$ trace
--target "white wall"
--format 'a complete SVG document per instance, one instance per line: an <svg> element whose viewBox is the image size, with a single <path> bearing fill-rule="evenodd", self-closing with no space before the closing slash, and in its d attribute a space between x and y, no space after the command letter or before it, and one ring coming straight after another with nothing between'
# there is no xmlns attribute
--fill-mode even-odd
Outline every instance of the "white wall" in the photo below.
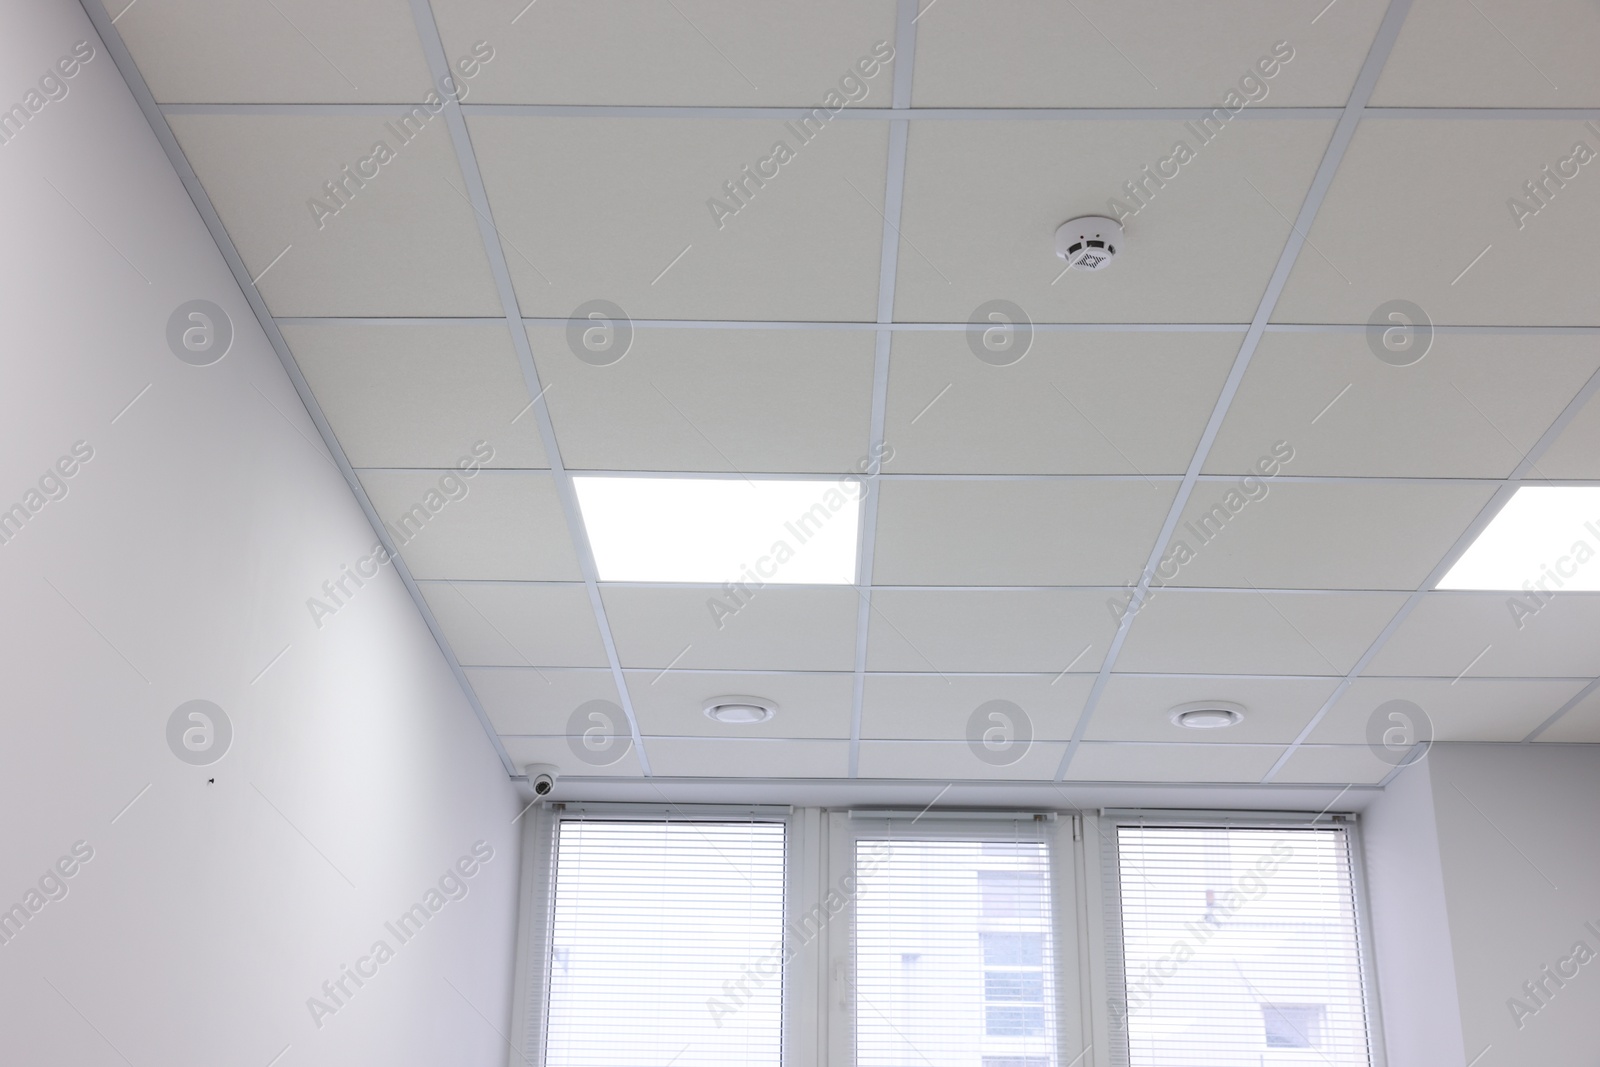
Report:
<svg viewBox="0 0 1600 1067"><path fill-rule="evenodd" d="M1444 885L1467 1059L1483 1054L1477 1067L1532 1064L1589 1066L1600 1062L1600 809L1600 745L1436 745L1429 758ZM1526 995L1522 983L1541 980L1541 970L1571 956L1579 941L1595 956L1588 964L1569 963L1578 973L1560 986L1548 981L1543 1006ZM1507 1004L1515 997L1538 1013L1513 1012Z"/></svg>
<svg viewBox="0 0 1600 1067"><path fill-rule="evenodd" d="M1445 912L1444 880L1437 833L1429 764L1425 761L1404 770L1362 814L1362 830L1371 923L1385 1046L1390 1067L1438 1067L1465 1063L1449 926Z"/></svg>
<svg viewBox="0 0 1600 1067"><path fill-rule="evenodd" d="M81 440L94 454L0 549L4 702L0 706L0 910L20 902L77 842L94 853L0 948L0 1063L106 1064L283 1064L503 1064L515 902L517 797L423 623L389 567L318 630L305 601L376 540L163 154L80 8L66 0L0 0L0 108L17 101L79 41L92 42L95 56L0 149L0 192L7 216L0 266L0 510L11 507ZM237 330L230 352L211 367L189 366L167 348L166 321L178 304L201 297L223 306ZM184 763L167 747L166 721L180 703L214 700L233 722L231 749L207 768ZM480 839L495 855L408 945L384 929ZM306 1000L382 938L398 951L334 1014L315 1026Z"/></svg>

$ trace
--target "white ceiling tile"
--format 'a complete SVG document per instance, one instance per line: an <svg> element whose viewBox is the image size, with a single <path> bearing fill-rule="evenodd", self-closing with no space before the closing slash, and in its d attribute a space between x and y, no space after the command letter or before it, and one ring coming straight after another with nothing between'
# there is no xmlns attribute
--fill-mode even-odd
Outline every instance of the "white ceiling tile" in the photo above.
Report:
<svg viewBox="0 0 1600 1067"><path fill-rule="evenodd" d="M172 115L168 120L272 313L287 316L376 315L414 316L502 314L474 216L442 116L414 120L405 140L397 134L403 108L392 116ZM380 142L387 146L389 161L362 167L361 160L372 159ZM346 182L341 206L324 188L337 180ZM338 209L334 215L314 211L312 203ZM355 168L376 172L362 179Z"/></svg>
<svg viewBox="0 0 1600 1067"><path fill-rule="evenodd" d="M1600 743L1600 698L1593 693L1569 710L1536 740L1542 742Z"/></svg>
<svg viewBox="0 0 1600 1067"><path fill-rule="evenodd" d="M1118 584L1136 577L1144 566L1176 489L1176 483L1133 480L1120 482L1031 480L1008 482L942 481L892 481L881 483L873 578L879 584L1062 585Z"/></svg>
<svg viewBox="0 0 1600 1067"><path fill-rule="evenodd" d="M1401 298L1419 307L1433 324L1596 325L1600 317L1591 282L1600 263L1600 248L1590 237L1600 226L1600 197L1585 194L1577 183L1594 182L1585 167L1534 216L1518 220L1509 206L1512 198L1528 199L1522 186L1570 155L1575 142L1586 138L1593 153L1600 139L1575 120L1387 119L1368 117L1359 125L1276 308L1275 322L1366 323L1386 303Z"/></svg>
<svg viewBox="0 0 1600 1067"><path fill-rule="evenodd" d="M523 314L566 318L592 300L609 300L633 318L875 320L888 140L885 122L833 120L803 142L779 119L569 119L479 115L468 121ZM758 187L740 171L772 157L780 140L793 157ZM723 185L738 179L748 183L736 215L719 217L710 205L714 199L733 206ZM550 166L550 160L581 160L584 166Z"/></svg>
<svg viewBox="0 0 1600 1067"><path fill-rule="evenodd" d="M530 399L505 325L333 325L299 326L283 325L283 334L353 467L449 467L466 460L493 467L548 467L535 418L522 417Z"/></svg>
<svg viewBox="0 0 1600 1067"><path fill-rule="evenodd" d="M1299 747L1273 778L1274 783L1300 783L1367 785L1379 783L1394 771L1394 766L1375 755L1364 745L1338 746L1320 746L1304 745Z"/></svg>
<svg viewBox="0 0 1600 1067"><path fill-rule="evenodd" d="M969 740L981 747L987 735L996 758L1013 757L1007 762L1015 762L1031 742L1069 739L1093 682L1093 675L989 677L867 674L865 682L861 737L882 740Z"/></svg>
<svg viewBox="0 0 1600 1067"><path fill-rule="evenodd" d="M852 472L863 470L867 458L874 350L872 331L634 328L624 357L601 366L585 360L570 348L569 329L564 325L529 325L529 335L566 466L570 468L705 471ZM628 344L615 334L610 343Z"/></svg>
<svg viewBox="0 0 1600 1067"><path fill-rule="evenodd" d="M1242 333L1034 332L1026 356L1000 367L974 356L971 331L900 331L894 336L885 435L894 452L884 469L892 473L1066 473L1181 474L1187 467L1242 340Z"/></svg>
<svg viewBox="0 0 1600 1067"><path fill-rule="evenodd" d="M1367 745L1370 720L1380 721L1379 737L1392 726L1387 712L1379 712L1383 705L1396 700L1410 701L1427 717L1426 723L1417 723L1415 738L1443 741L1520 742L1583 687L1582 681L1467 677L1454 682L1449 679L1362 678L1355 680L1307 739L1312 743Z"/></svg>
<svg viewBox="0 0 1600 1067"><path fill-rule="evenodd" d="M871 779L925 779L930 781L1009 780L1049 781L1053 778L1067 744L1060 742L1034 742L1015 763L997 764L980 759L964 741L864 741L860 745L859 777Z"/></svg>
<svg viewBox="0 0 1600 1067"><path fill-rule="evenodd" d="M1449 680L1464 675L1479 677L1592 677L1600 674L1600 647L1593 638L1600 629L1600 594L1568 593L1550 600L1534 614L1513 610L1512 603L1523 603L1519 596L1503 593L1431 593L1423 599L1369 664L1365 674L1441 676Z"/></svg>
<svg viewBox="0 0 1600 1067"><path fill-rule="evenodd" d="M417 584L461 664L518 667L607 667L607 659L586 587L580 584L450 582L423 581Z"/></svg>
<svg viewBox="0 0 1600 1067"><path fill-rule="evenodd" d="M891 46L895 35L895 4L890 0L774 0L756 6L731 0L544 0L519 12L496 0L434 0L433 6L448 52L466 52L478 39L493 42L496 56L473 81L471 101L592 105L809 106L819 104L881 42ZM843 87L862 107L888 107L892 69L870 64L871 77Z"/></svg>
<svg viewBox="0 0 1600 1067"><path fill-rule="evenodd" d="M669 777L756 778L844 778L848 772L849 745L847 741L803 740L736 740L705 738L651 738L645 743L653 775Z"/></svg>
<svg viewBox="0 0 1600 1067"><path fill-rule="evenodd" d="M1552 446L1538 461L1533 473L1537 477L1556 479L1600 479L1600 403L1591 398L1564 429Z"/></svg>
<svg viewBox="0 0 1600 1067"><path fill-rule="evenodd" d="M618 777L640 777L642 772L637 753L631 745L616 761L609 764L588 764L575 760L564 738L519 737L510 736L502 738L502 742L514 763L520 768L532 763L551 764L561 768L564 777L593 776Z"/></svg>
<svg viewBox="0 0 1600 1067"><path fill-rule="evenodd" d="M630 671L625 675L641 730L645 735L690 736L739 739L849 738L854 677L848 673L705 673L677 669L663 674L657 671ZM712 699L730 696L758 697L775 702L778 710L772 719L763 723L736 725L717 723L704 714L705 704Z"/></svg>
<svg viewBox="0 0 1600 1067"><path fill-rule="evenodd" d="M1068 768L1066 781L1087 781L1212 782L1257 782L1264 776L1283 749L1279 745L1199 744L1128 744L1087 742L1081 745Z"/></svg>
<svg viewBox="0 0 1600 1067"><path fill-rule="evenodd" d="M1364 333L1268 333L1263 337L1206 462L1206 473L1248 474L1275 441L1292 441L1296 457L1284 470L1297 475L1432 477L1507 477L1600 364L1600 356L1590 338L1559 336L1437 334L1424 358L1408 366L1396 366L1376 358ZM1542 460L1534 474L1542 475L1548 465Z"/></svg>
<svg viewBox="0 0 1600 1067"><path fill-rule="evenodd" d="M1164 555L1176 573L1172 585L1196 586L1355 589L1416 589L1492 496L1491 487L1453 484L1338 484L1252 480L1248 483L1198 482ZM1296 473L1292 459L1283 465L1284 472Z"/></svg>
<svg viewBox="0 0 1600 1067"><path fill-rule="evenodd" d="M452 472L421 470L361 470L358 475L379 514L386 523L414 577L455 580L571 581L581 578L569 531L550 475L535 472L482 470L467 480Z"/></svg>
<svg viewBox="0 0 1600 1067"><path fill-rule="evenodd" d="M1092 107L1216 106L1232 90L1255 97L1261 107L1343 106L1386 6L1379 0L1346 0L1309 26L1307 11L1268 0L1231 0L1203 5L1129 5L1110 0L1088 0L1062 5L1016 0L948 0L923 6L918 22L915 104L919 107ZM1278 42L1287 42L1288 63L1267 63L1274 76L1261 80L1256 63L1270 56ZM1259 75L1241 89L1240 81L1249 75Z"/></svg>
<svg viewBox="0 0 1600 1067"><path fill-rule="evenodd" d="M868 670L921 672L984 671L1088 672L1098 671L1116 627L1116 620L1106 605L1107 594L1086 590L1049 589L985 590L879 590L873 591L867 663Z"/></svg>
<svg viewBox="0 0 1600 1067"><path fill-rule="evenodd" d="M602 670L538 670L530 668L497 668L465 667L465 672L486 713L498 732L504 735L538 735L551 737L564 746L571 716L580 706L595 700L617 702L617 691L610 672ZM561 765L572 761L570 757L551 761ZM618 732L627 733L625 725Z"/></svg>
<svg viewBox="0 0 1600 1067"><path fill-rule="evenodd" d="M968 321L981 305L996 298L1013 302L1034 322L1248 322L1254 313L1334 126L1323 120L1233 121L1204 145L1182 122L1165 120L1029 121L922 121L911 125L895 314L901 321ZM1126 240L1113 269L1096 272L1068 271L1054 252L1054 231L1076 216L1108 214L1110 198L1130 199L1121 187L1172 154L1178 141L1186 141L1193 158L1152 194L1132 218L1125 218Z"/></svg>
<svg viewBox="0 0 1600 1067"><path fill-rule="evenodd" d="M1371 593L1266 594L1251 592L1157 591L1135 618L1117 661L1118 670L1133 672L1229 674L1345 675L1406 600L1403 595Z"/></svg>
<svg viewBox="0 0 1600 1067"><path fill-rule="evenodd" d="M1112 675L1092 716L1085 738L1098 741L1148 741L1197 744L1290 743L1338 685L1335 679L1187 677ZM1188 729L1172 723L1170 713L1174 707L1201 701L1220 701L1243 706L1244 719L1231 727L1209 730Z"/></svg>
<svg viewBox="0 0 1600 1067"><path fill-rule="evenodd" d="M1375 106L1586 107L1600 106L1600 71L1593 59L1600 46L1600 23L1595 20L1593 5L1580 0L1539 0L1538 4L1510 0L1476 0L1467 6L1447 0L1414 0L1372 98Z"/></svg>
<svg viewBox="0 0 1600 1067"><path fill-rule="evenodd" d="M379 102L422 101L430 91L430 78L409 6L402 0L349 0L333 5L310 0L279 0L263 5L241 0L149 0L141 4L127 4L116 17L116 26L159 102Z"/></svg>
<svg viewBox="0 0 1600 1067"><path fill-rule="evenodd" d="M755 670L844 671L853 670L858 594L854 588L768 587L755 590L734 615L713 611L708 603L728 596L717 588L602 586L602 595L623 666L663 671L669 668Z"/></svg>

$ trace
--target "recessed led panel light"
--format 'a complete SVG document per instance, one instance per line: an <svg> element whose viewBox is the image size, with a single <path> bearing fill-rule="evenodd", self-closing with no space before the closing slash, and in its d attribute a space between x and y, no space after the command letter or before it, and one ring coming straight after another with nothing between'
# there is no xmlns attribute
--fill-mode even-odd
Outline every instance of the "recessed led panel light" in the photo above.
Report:
<svg viewBox="0 0 1600 1067"><path fill-rule="evenodd" d="M763 584L853 584L857 566L859 489L847 480L792 480L728 478L578 476L573 481L601 581L745 583L753 588Z"/></svg>
<svg viewBox="0 0 1600 1067"><path fill-rule="evenodd" d="M1563 590L1600 591L1600 487L1521 487L1437 585L1439 589L1513 591L1540 589L1551 593Z"/></svg>

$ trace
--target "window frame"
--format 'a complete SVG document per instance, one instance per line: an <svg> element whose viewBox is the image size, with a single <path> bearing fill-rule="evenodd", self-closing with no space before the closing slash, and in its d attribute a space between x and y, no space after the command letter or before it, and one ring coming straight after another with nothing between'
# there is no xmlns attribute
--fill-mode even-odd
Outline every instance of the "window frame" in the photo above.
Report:
<svg viewBox="0 0 1600 1067"><path fill-rule="evenodd" d="M801 930L834 891L844 903L812 936L800 938L782 969L782 1067L855 1067L855 1039L852 998L856 915L854 893L840 893L842 878L855 872L856 841L891 835L898 839L1008 839L1019 835L1013 826L1027 823L1026 839L1044 841L1049 857L1056 1067L1114 1067L1128 1063L1125 1039L1112 1025L1111 997L1124 995L1111 981L1111 960L1120 956L1120 900L1115 828L1122 825L1301 828L1332 821L1344 830L1354 899L1366 1026L1372 1067L1387 1067L1360 820L1356 814L1140 809L1040 809L1024 812L938 809L888 812L776 805L694 805L571 802L533 805L524 812L511 1046L522 1067L543 1067L559 822L584 818L617 821L782 821L785 826L785 936Z"/></svg>
<svg viewBox="0 0 1600 1067"><path fill-rule="evenodd" d="M1288 829L1336 828L1341 830L1350 877L1356 945L1362 983L1362 1002L1370 1067L1387 1067L1375 955L1371 939L1371 924L1360 816L1355 813L1263 812L1148 809L1102 809L1094 825L1100 839L1095 858L1104 897L1098 938L1102 945L1101 960L1089 977L1098 985L1097 1002L1106 1042L1104 1058L1096 1061L1110 1067L1128 1067L1130 1056L1126 1027L1113 1025L1109 1008L1113 1001L1126 1006L1126 989L1113 978L1113 964L1122 973L1122 917L1119 878L1120 869L1116 830L1120 826L1141 827L1169 826L1185 828Z"/></svg>

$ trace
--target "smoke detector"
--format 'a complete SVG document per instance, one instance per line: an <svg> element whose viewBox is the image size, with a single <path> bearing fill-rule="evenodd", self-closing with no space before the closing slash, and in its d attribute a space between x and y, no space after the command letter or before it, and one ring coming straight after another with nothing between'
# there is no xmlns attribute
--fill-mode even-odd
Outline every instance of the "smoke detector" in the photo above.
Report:
<svg viewBox="0 0 1600 1067"><path fill-rule="evenodd" d="M1096 216L1086 216L1067 221L1058 228L1055 235L1055 253L1072 268L1090 271L1102 270L1116 257L1124 239L1123 228L1119 222L1111 218Z"/></svg>
<svg viewBox="0 0 1600 1067"><path fill-rule="evenodd" d="M703 710L707 717L724 724L743 725L765 722L776 714L777 704L763 698L747 696L723 696L707 701Z"/></svg>
<svg viewBox="0 0 1600 1067"><path fill-rule="evenodd" d="M1230 727L1243 720L1245 710L1241 705L1219 701L1201 701L1181 705L1171 710L1170 717L1173 724L1190 729L1216 729Z"/></svg>

